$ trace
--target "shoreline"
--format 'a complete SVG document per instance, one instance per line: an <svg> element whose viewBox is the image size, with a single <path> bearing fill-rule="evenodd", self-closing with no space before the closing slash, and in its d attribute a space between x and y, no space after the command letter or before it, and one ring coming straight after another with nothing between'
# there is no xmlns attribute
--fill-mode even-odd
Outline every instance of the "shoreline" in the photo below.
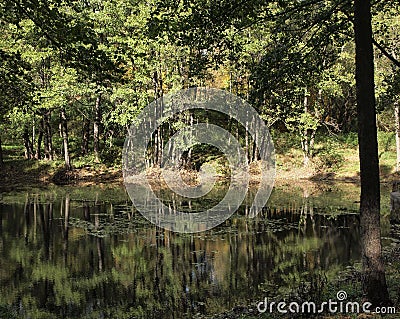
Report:
<svg viewBox="0 0 400 319"><path fill-rule="evenodd" d="M54 168L49 167L48 163L41 161L40 163L36 162L23 161L21 165L14 165L7 162L0 172L0 189L2 192L22 190L31 187L64 186L82 187L98 185L123 185L124 182L121 168L110 168L100 164L95 166L76 168L69 171L62 167ZM360 184L360 179L357 173L353 176L338 174L332 172L323 174L313 170L312 168L302 168L304 167L288 170L276 169L275 186L281 185L288 182L297 184L300 183L347 183ZM381 184L387 184L400 179L399 173L392 173L390 174L381 174ZM152 169L147 173L151 180L160 181L160 173L159 169ZM259 181L260 172L254 171L251 174L250 185L257 186ZM196 173L192 171L181 170L184 176L189 176L189 180L195 178Z"/></svg>

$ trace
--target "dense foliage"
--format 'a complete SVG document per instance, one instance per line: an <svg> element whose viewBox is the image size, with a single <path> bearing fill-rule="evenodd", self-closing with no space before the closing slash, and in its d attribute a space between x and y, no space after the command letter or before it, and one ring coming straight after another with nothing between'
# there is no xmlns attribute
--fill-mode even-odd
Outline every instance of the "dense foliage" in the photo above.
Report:
<svg viewBox="0 0 400 319"><path fill-rule="evenodd" d="M163 94L194 86L218 87L243 97L259 110L269 125L279 131L291 131L299 136L306 164L313 155L314 138L317 132L350 132L356 130L353 27L353 10L350 2L341 0L323 1L218 1L194 0L177 2L153 0L149 1L97 1L3 0L0 5L0 137L4 144L24 146L24 156L29 159L63 159L69 169L73 162L84 156L89 160L114 164L119 162L121 148L128 126L142 108ZM400 92L397 58L400 54L398 6L395 2L378 2L373 8L373 21L376 68L376 87L380 128L394 131L393 108ZM189 125L191 117L187 114L176 125ZM173 132L171 125L167 134Z"/></svg>

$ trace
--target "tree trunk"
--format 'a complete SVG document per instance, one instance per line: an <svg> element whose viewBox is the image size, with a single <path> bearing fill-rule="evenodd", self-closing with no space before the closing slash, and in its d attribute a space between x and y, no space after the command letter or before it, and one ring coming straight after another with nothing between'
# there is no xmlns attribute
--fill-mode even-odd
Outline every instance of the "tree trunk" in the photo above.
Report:
<svg viewBox="0 0 400 319"><path fill-rule="evenodd" d="M32 124L32 157L34 156L34 152L33 150L36 137L35 121L35 114L34 117Z"/></svg>
<svg viewBox="0 0 400 319"><path fill-rule="evenodd" d="M81 153L82 155L86 155L89 151L89 147L90 129L90 121L86 118L84 116L83 123L82 136Z"/></svg>
<svg viewBox="0 0 400 319"><path fill-rule="evenodd" d="M51 127L50 123L51 115L50 111L49 111L46 116L46 122L45 120L46 127L48 148L49 152L49 160L52 161L54 157L53 146L53 135L51 131Z"/></svg>
<svg viewBox="0 0 400 319"><path fill-rule="evenodd" d="M93 133L93 143L94 141L93 147L95 156L95 160L98 164L100 161L99 153L100 151L100 133L101 113L100 109L101 103L101 94L99 94L96 99L94 114Z"/></svg>
<svg viewBox="0 0 400 319"><path fill-rule="evenodd" d="M3 157L2 147L1 136L0 139L0 169L3 168L4 164Z"/></svg>
<svg viewBox="0 0 400 319"><path fill-rule="evenodd" d="M23 136L25 151L25 158L28 159L32 159L33 157L33 146L30 140L29 135L28 129L26 126L24 130Z"/></svg>
<svg viewBox="0 0 400 319"><path fill-rule="evenodd" d="M399 104L397 100L394 105L395 121L395 125L396 145L396 152L397 156L396 165L396 171L399 172L400 168L400 127L399 108Z"/></svg>
<svg viewBox="0 0 400 319"><path fill-rule="evenodd" d="M160 166L161 165L163 137L162 134L162 130L160 127L156 129L154 136L154 164L158 166ZM154 99L156 100L163 96L163 83L161 75L161 72L155 71L153 73L153 81L154 95ZM155 105L155 109L156 119L158 115L158 101Z"/></svg>
<svg viewBox="0 0 400 319"><path fill-rule="evenodd" d="M303 131L302 141L303 159L303 165L304 167L308 166L309 162L309 141L308 130L306 126ZM305 90L303 104L304 109L304 113L307 114L308 112L308 96L307 87Z"/></svg>
<svg viewBox="0 0 400 319"><path fill-rule="evenodd" d="M42 122L43 138L44 154L44 158L48 160L49 158L49 151L48 147L49 145L48 140L48 136L45 123L44 114L42 117Z"/></svg>
<svg viewBox="0 0 400 319"><path fill-rule="evenodd" d="M374 84L374 67L372 41L371 12L371 5L370 0L355 0L354 22L356 53L356 90L358 121L358 130L361 186L360 213L360 226L362 250L363 280L362 280L363 295L375 306L389 303L389 298L386 281L384 266L381 253L380 220L380 191L378 151Z"/></svg>
<svg viewBox="0 0 400 319"><path fill-rule="evenodd" d="M45 149L46 153L45 155L47 160L53 160L53 153L52 136L52 132L50 123L51 115L51 111L48 111L44 113L43 118L44 122L45 142Z"/></svg>
<svg viewBox="0 0 400 319"><path fill-rule="evenodd" d="M250 163L251 161L251 155L249 140L249 134L248 132L249 128L249 124L248 120L246 120L245 127L245 147L247 159L247 163Z"/></svg>
<svg viewBox="0 0 400 319"><path fill-rule="evenodd" d="M35 158L39 160L41 159L41 147L43 136L43 125L40 126L38 137L36 150L35 157ZM41 123L42 124L42 120Z"/></svg>
<svg viewBox="0 0 400 319"><path fill-rule="evenodd" d="M314 148L315 140L316 130L311 130L311 133L309 141L309 154L311 158L314 156Z"/></svg>
<svg viewBox="0 0 400 319"><path fill-rule="evenodd" d="M71 170L72 168L70 160L69 149L68 136L68 132L67 119L65 109L63 106L60 111L61 129L61 133L63 141L63 149L65 164L65 166L67 170Z"/></svg>

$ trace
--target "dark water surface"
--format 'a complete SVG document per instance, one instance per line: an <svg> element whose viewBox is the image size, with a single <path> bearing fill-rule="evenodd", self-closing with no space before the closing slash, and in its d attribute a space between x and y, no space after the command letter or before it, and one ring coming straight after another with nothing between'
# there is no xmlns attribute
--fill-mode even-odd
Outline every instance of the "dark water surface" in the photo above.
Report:
<svg viewBox="0 0 400 319"><path fill-rule="evenodd" d="M197 314L214 314L269 296L284 295L301 283L307 282L314 274L321 273L332 281L339 270L360 261L360 250L358 224L358 187L354 185L305 184L300 186L284 185L275 188L267 207L254 220L246 217L246 204L226 222L210 231L192 235L174 233L156 228L135 211L123 188L58 188L1 194L0 209L0 318L191 318ZM200 207L202 202L183 202L165 193L165 201L181 206ZM224 192L219 189L203 202L209 204ZM387 190L382 201L386 202Z"/></svg>

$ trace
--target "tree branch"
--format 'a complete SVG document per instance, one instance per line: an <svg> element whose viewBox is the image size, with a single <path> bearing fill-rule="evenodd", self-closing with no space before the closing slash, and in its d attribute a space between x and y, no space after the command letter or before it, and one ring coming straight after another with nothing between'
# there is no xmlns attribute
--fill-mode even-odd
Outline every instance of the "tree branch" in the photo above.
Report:
<svg viewBox="0 0 400 319"><path fill-rule="evenodd" d="M31 14L23 7L19 1L11 0L18 8L22 14L26 18L31 20L35 25L35 26L39 28L44 36L47 40L61 50L61 46L58 40L57 40L48 32L50 28L46 28L46 27L43 22L36 18L35 14ZM38 10L38 8L35 9Z"/></svg>
<svg viewBox="0 0 400 319"><path fill-rule="evenodd" d="M398 67L400 67L400 61L395 58L381 45L373 38L372 37L372 41L375 46L392 62Z"/></svg>

